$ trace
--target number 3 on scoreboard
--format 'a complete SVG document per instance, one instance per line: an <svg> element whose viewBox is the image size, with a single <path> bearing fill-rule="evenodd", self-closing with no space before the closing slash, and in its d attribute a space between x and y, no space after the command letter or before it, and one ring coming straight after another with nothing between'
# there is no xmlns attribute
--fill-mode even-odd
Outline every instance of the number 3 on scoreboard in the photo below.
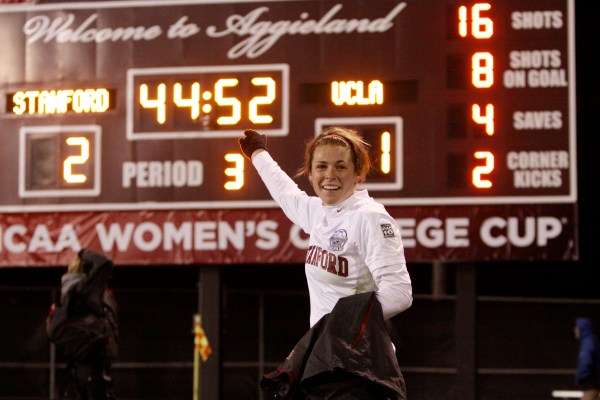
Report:
<svg viewBox="0 0 600 400"><path fill-rule="evenodd" d="M238 190L242 188L244 184L244 158L241 154L237 153L227 153L224 157L227 162L234 163L234 167L226 168L224 174L233 178L233 180L227 181L224 185L225 190Z"/></svg>

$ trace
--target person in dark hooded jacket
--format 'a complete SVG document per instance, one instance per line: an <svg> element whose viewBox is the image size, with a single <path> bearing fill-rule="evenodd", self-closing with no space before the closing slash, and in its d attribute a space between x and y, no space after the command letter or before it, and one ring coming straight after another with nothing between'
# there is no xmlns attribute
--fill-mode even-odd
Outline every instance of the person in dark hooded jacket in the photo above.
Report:
<svg viewBox="0 0 600 400"><path fill-rule="evenodd" d="M598 400L600 391L600 345L591 319L584 317L578 317L575 321L574 333L576 338L579 339L579 348L575 378L575 383L583 392L582 400Z"/></svg>
<svg viewBox="0 0 600 400"><path fill-rule="evenodd" d="M50 339L56 343L59 350L65 357L76 387L78 400L114 400L111 375L111 365L118 353L118 328L117 305L111 289L107 286L114 268L113 262L104 254L88 249L82 249L68 264L66 273L61 276L61 296L59 305L52 304L50 314L47 321L47 331ZM64 319L56 315L66 315L67 321L87 321L90 330L102 330L102 339L97 341L95 336L84 335L83 331L66 330L61 323ZM65 335L57 336L60 329Z"/></svg>

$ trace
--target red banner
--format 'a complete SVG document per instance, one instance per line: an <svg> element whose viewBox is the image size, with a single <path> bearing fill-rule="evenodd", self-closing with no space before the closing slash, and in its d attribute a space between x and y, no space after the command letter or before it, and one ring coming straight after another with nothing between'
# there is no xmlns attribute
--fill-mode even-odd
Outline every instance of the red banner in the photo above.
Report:
<svg viewBox="0 0 600 400"><path fill-rule="evenodd" d="M148 211L0 214L0 266L45 266L64 265L74 252L84 246L105 252L113 258L116 264L127 265L283 263L303 263L309 237L292 223L277 209L246 209L242 210L224 210ZM577 233L577 209L575 204L551 204L547 205L525 205L387 207L400 226L408 262L433 261L540 260L574 260L578 258Z"/></svg>

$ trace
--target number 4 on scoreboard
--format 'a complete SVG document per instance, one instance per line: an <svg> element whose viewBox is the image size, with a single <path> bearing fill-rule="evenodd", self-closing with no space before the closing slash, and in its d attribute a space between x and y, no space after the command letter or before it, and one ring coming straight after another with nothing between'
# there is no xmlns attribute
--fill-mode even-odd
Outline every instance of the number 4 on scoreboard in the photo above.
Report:
<svg viewBox="0 0 600 400"><path fill-rule="evenodd" d="M472 119L477 123L485 126L486 133L491 137L494 133L494 104L487 104L485 108L485 114L482 115L481 111L481 107L477 104L473 104L472 109Z"/></svg>

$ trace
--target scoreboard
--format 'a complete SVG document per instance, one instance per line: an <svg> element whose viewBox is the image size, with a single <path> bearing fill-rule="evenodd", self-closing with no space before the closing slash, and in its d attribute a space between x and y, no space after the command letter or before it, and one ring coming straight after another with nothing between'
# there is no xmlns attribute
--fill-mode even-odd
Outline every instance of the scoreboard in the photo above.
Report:
<svg viewBox="0 0 600 400"><path fill-rule="evenodd" d="M266 134L269 153L291 177L302 164L305 144L324 128L336 125L357 129L369 144L374 167L363 186L397 220L408 261L573 260L578 258L575 41L574 0L345 0L333 1L311 0L131 0L127 1L43 2L0 5L0 219L0 266L62 265L75 250L85 246L106 252L120 265L155 264L303 263L308 237L284 216L236 142L247 128ZM295 179L301 189L313 194L307 178Z"/></svg>
<svg viewBox="0 0 600 400"><path fill-rule="evenodd" d="M308 1L254 1L102 2L3 6L0 10L0 30L3 40L0 64L1 212L276 207L236 141L248 127L267 135L269 152L292 175L300 165L304 143L326 126L341 125L357 128L370 144L375 166L364 187L385 205L445 205L574 203L576 199L574 8L572 0L455 1ZM297 184L309 191L308 183L301 180Z"/></svg>

